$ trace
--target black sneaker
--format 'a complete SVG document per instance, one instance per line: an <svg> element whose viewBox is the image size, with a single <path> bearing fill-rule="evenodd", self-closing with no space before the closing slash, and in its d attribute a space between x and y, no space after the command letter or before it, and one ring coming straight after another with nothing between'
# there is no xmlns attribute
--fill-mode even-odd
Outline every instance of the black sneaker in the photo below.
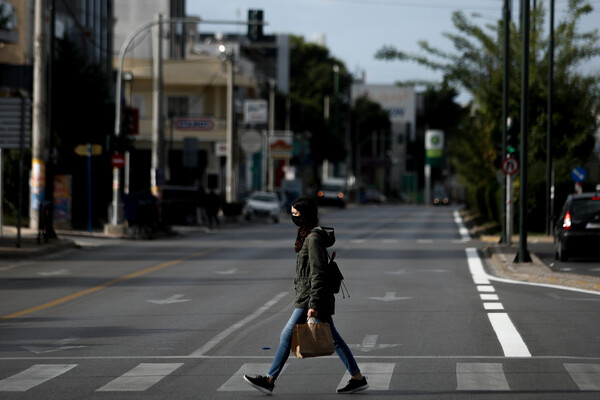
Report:
<svg viewBox="0 0 600 400"><path fill-rule="evenodd" d="M247 375L243 375L243 379L250 385L260 391L266 394L271 395L274 388L274 384L269 382L267 376L261 376L251 377Z"/></svg>
<svg viewBox="0 0 600 400"><path fill-rule="evenodd" d="M364 377L360 380L352 379L349 380L347 385L346 386L342 388L337 390L338 395L339 394L350 394L359 391L367 389L369 386L365 377L363 376Z"/></svg>

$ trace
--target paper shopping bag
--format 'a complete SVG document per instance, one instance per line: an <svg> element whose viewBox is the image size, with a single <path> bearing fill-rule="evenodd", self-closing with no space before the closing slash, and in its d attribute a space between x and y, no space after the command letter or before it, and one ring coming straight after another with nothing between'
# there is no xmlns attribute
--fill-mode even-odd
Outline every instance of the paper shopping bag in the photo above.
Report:
<svg viewBox="0 0 600 400"><path fill-rule="evenodd" d="M305 358L329 355L333 354L334 348L330 325L326 322L322 322L316 323L313 317L307 323L294 325L293 331L291 352L298 358Z"/></svg>

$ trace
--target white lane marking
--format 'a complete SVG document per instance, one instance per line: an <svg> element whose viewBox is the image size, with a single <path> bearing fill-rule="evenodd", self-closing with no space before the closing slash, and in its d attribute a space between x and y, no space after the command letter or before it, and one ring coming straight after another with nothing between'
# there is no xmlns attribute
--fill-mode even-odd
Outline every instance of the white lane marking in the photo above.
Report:
<svg viewBox="0 0 600 400"><path fill-rule="evenodd" d="M170 304L176 303L187 302L191 301L191 299L183 299L184 295L182 294L177 294L168 298L160 300L147 300L147 302L149 302L161 305Z"/></svg>
<svg viewBox="0 0 600 400"><path fill-rule="evenodd" d="M458 225L459 233L461 236L463 242L470 241L471 239L468 229L465 226L459 213L456 209L453 213L455 223Z"/></svg>
<svg viewBox="0 0 600 400"><path fill-rule="evenodd" d="M349 241L352 243L359 244L366 242L365 241L367 240L363 239L353 239Z"/></svg>
<svg viewBox="0 0 600 400"><path fill-rule="evenodd" d="M77 366L77 364L36 364L24 371L0 381L0 392L21 392L25 391L63 374Z"/></svg>
<svg viewBox="0 0 600 400"><path fill-rule="evenodd" d="M228 336L250 322L257 318L277 303L289 293L287 292L281 292L247 317L236 323L217 335L203 346L192 353L189 357L195 357L204 356L205 354L216 346Z"/></svg>
<svg viewBox="0 0 600 400"><path fill-rule="evenodd" d="M565 363L564 366L581 391L596 391L600 390L600 364L585 364Z"/></svg>
<svg viewBox="0 0 600 400"><path fill-rule="evenodd" d="M183 363L142 363L137 366L123 375L110 382L95 391L144 391L164 378L183 365Z"/></svg>
<svg viewBox="0 0 600 400"><path fill-rule="evenodd" d="M456 363L457 390L468 391L506 391L510 390L508 383L504 374L502 363Z"/></svg>
<svg viewBox="0 0 600 400"><path fill-rule="evenodd" d="M503 349L505 357L532 357L526 345L509 317L507 313L488 313L488 317Z"/></svg>
<svg viewBox="0 0 600 400"><path fill-rule="evenodd" d="M483 293L485 294L480 294L480 296L481 300L488 301L500 300L497 294L487 294Z"/></svg>
<svg viewBox="0 0 600 400"><path fill-rule="evenodd" d="M256 390L243 380L243 375L255 376L256 375L265 375L271 365L266 363L244 363L241 368L220 387L216 391L250 391L255 392ZM284 372L288 365L284 365L282 372Z"/></svg>
<svg viewBox="0 0 600 400"><path fill-rule="evenodd" d="M509 317L507 313L498 313L490 312L488 317L497 336L506 357L531 357L529 350ZM495 292L494 286L490 285L487 273L485 271L476 249L472 248L465 249L467 254L468 264L474 281L480 294L483 292L491 293ZM497 301L492 303L484 302L484 309L491 311L504 310L503 304Z"/></svg>
<svg viewBox="0 0 600 400"><path fill-rule="evenodd" d="M396 297L396 292L386 292L385 296L383 297L369 297L369 299L386 302L394 301L411 299L413 297Z"/></svg>
<svg viewBox="0 0 600 400"><path fill-rule="evenodd" d="M490 282L484 269L483 265L475 248L468 248L464 251L466 251L468 264L473 280L475 284L482 284L489 285Z"/></svg>
<svg viewBox="0 0 600 400"><path fill-rule="evenodd" d="M418 238L417 243L422 244L432 244L433 242L433 240L431 239L419 239Z"/></svg>
<svg viewBox="0 0 600 400"><path fill-rule="evenodd" d="M368 380L369 390L389 390L391 380L396 363L359 363L358 365L360 370L363 375L367 376ZM338 387L339 388L344 387L352 376L346 371Z"/></svg>
<svg viewBox="0 0 600 400"><path fill-rule="evenodd" d="M484 304L484 309L487 310L504 310L502 303L496 302L490 303L492 302L487 302L485 303Z"/></svg>
<svg viewBox="0 0 600 400"><path fill-rule="evenodd" d="M576 292L600 296L600 291L596 291L564 286L534 282L520 281L504 278L502 278L491 275L488 274L488 278L492 281L494 281L511 284L532 286L550 288Z"/></svg>

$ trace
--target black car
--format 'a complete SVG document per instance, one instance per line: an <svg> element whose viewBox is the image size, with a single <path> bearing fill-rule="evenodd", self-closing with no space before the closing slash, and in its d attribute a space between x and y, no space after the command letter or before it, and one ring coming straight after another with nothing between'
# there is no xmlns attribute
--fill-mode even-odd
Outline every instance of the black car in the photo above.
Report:
<svg viewBox="0 0 600 400"><path fill-rule="evenodd" d="M557 221L554 232L554 242L555 258L561 261L566 261L570 258L583 257L581 256L594 257L600 257L600 192L594 193L585 193L569 195L563 207L560 215Z"/></svg>

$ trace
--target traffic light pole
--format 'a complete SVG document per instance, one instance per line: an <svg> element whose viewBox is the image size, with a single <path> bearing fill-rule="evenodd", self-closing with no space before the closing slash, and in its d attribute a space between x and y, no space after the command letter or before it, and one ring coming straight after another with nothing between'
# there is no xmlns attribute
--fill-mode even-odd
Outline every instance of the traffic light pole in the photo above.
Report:
<svg viewBox="0 0 600 400"><path fill-rule="evenodd" d="M503 129L502 156L505 157L507 153L507 137L508 131L507 127L509 98L509 79L510 35L510 21L511 17L510 4L510 0L504 0L504 40L503 91L503 106L502 119ZM504 221L501 234L500 243L509 244L511 243L510 233L508 229L509 207L509 203L512 199L507 197L512 188L504 187L502 191L502 204L505 205L502 209L502 214ZM512 180L506 179L503 183L506 185Z"/></svg>
<svg viewBox="0 0 600 400"><path fill-rule="evenodd" d="M522 35L522 58L521 107L521 116L520 121L521 125L520 172L520 193L519 200L520 214L519 218L520 228L520 233L519 248L514 261L518 263L532 262L527 246L527 179L528 170L527 166L528 146L528 100L529 94L529 52L530 48L529 41L529 29L530 9L529 0L521 0L522 14L522 21L521 25Z"/></svg>

